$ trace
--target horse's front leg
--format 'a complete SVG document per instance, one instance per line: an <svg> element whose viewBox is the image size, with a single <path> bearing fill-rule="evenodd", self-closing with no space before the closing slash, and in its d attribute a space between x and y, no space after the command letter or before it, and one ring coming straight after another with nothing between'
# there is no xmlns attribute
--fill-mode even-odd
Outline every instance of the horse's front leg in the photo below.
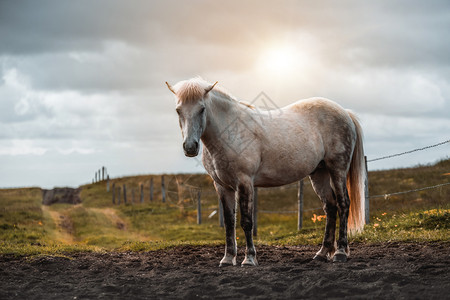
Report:
<svg viewBox="0 0 450 300"><path fill-rule="evenodd" d="M236 218L236 207L235 192L230 189L226 189L218 184L214 183L216 190L218 193L223 207L224 219L226 234L226 239L225 254L220 263L219 267L230 265L236 265L236 257L237 253L236 238L235 228Z"/></svg>
<svg viewBox="0 0 450 300"><path fill-rule="evenodd" d="M241 226L244 232L246 239L246 247L245 258L243 262L242 261L242 266L257 266L258 264L256 257L256 252L253 241L253 203L254 189L253 184L250 180L247 184L242 182L239 184L237 194L240 206L241 216Z"/></svg>

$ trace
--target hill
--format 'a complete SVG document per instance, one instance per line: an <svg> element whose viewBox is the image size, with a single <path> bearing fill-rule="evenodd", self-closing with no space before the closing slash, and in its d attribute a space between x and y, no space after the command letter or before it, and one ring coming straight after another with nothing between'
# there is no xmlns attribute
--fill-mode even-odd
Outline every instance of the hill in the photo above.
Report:
<svg viewBox="0 0 450 300"><path fill-rule="evenodd" d="M218 198L214 191L211 178L203 174L165 174L164 178L166 190L166 202L162 204L161 176L149 175L110 179L110 192L105 181L81 186L81 204L56 204L49 206L42 206L42 193L40 188L0 189L0 253L30 254L35 253L106 250L142 250L159 248L183 243L194 244L224 244L224 230L220 227L217 213L209 218L210 214L218 209ZM449 240L450 214L449 208L450 189L449 185L438 188L384 197L370 198L370 223L363 234L352 238L353 242L362 241L371 242L393 240ZM297 183L277 188L258 189L258 234L257 243L291 245L320 243L324 225L319 200L312 190L309 180L305 179L304 200L304 228L297 232ZM411 168L369 172L369 194L375 196L412 190L428 186L449 182L450 160L446 159L432 165ZM199 191L201 192L202 224L197 226L196 203ZM127 192L127 203L124 205L123 187L125 183ZM239 242L243 240L242 230L236 228ZM153 201L150 201L150 184L153 180ZM143 203L140 202L141 185L143 189ZM114 186L116 204L112 203ZM117 205L120 195L122 204Z"/></svg>

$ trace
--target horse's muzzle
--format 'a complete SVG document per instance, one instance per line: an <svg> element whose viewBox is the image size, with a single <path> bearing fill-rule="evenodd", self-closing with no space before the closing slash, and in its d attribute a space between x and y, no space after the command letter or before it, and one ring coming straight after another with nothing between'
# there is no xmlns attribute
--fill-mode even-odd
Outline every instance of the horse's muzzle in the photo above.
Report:
<svg viewBox="0 0 450 300"><path fill-rule="evenodd" d="M199 149L199 143L195 141L193 142L184 142L183 145L185 156L190 157L194 157L198 155Z"/></svg>

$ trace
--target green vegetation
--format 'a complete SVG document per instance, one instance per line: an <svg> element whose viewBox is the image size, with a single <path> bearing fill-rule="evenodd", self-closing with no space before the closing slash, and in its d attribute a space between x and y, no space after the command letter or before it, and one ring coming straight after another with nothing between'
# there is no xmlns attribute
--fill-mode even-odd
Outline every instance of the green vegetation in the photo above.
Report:
<svg viewBox="0 0 450 300"><path fill-rule="evenodd" d="M41 206L42 197L40 188L10 189L0 190L0 254L27 255L47 254L58 255L81 251L139 251L159 249L185 244L224 244L224 229L218 225L218 214L207 218L219 206L210 177L202 174L164 175L167 192L166 203L161 203L161 176L146 175L114 179L110 182L115 186L117 203L119 188L126 184L128 204L124 205L121 193L121 205L112 205L112 192L107 192L105 182L83 186L81 195L82 203L77 205L60 204ZM445 187L389 197L373 198L370 203L371 213L370 221L363 233L350 238L354 242L376 243L387 241L450 241L450 185ZM320 204L309 183L305 180L304 228L300 232L296 231L297 216L294 212L297 208L297 184L279 188L258 190L258 233L257 244L285 245L319 244L322 238L325 220L320 209ZM450 160L443 160L434 165L405 169L369 172L370 195L380 195L438 184L449 180ZM193 187L201 187L202 211L202 225L196 225L196 202L198 189ZM154 185L154 201L149 201L149 184L152 177ZM238 225L237 231L238 243L244 246L244 234ZM139 202L140 184L144 185L144 204ZM283 213L269 213L264 211L274 211ZM136 196L132 204L132 193Z"/></svg>

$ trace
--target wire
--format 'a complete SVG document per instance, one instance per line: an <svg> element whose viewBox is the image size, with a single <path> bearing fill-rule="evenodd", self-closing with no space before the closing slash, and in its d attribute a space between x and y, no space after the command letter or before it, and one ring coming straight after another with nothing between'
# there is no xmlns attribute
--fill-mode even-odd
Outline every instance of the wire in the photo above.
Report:
<svg viewBox="0 0 450 300"><path fill-rule="evenodd" d="M421 148L419 148L404 152L396 154L385 156L373 159L367 160L367 162L371 162L385 159L399 156L427 149L439 146L450 142L450 140L446 140L437 144L432 145Z"/></svg>
<svg viewBox="0 0 450 300"><path fill-rule="evenodd" d="M438 185L430 186L422 188L400 192L392 193L388 194L380 195L369 196L369 198L382 198L382 197L386 199L391 196L396 195L404 194L414 192L425 190L432 189L448 185L450 185L450 182L447 183L439 184Z"/></svg>

